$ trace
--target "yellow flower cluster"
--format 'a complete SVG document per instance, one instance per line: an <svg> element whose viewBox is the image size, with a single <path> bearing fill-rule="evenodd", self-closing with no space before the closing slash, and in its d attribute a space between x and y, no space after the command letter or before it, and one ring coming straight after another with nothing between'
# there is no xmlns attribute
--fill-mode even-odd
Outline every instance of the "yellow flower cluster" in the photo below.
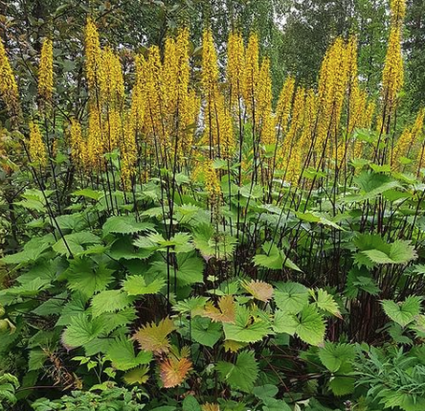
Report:
<svg viewBox="0 0 425 411"><path fill-rule="evenodd" d="M99 83L103 81L100 79L101 75L102 49L101 51L99 36L97 28L95 24L90 17L88 18L85 30L85 49L86 69L86 73L89 92L92 93L93 99L96 95L97 90L100 85Z"/></svg>
<svg viewBox="0 0 425 411"><path fill-rule="evenodd" d="M213 99L216 95L218 84L218 79L219 71L218 73L217 53L215 49L211 28L203 31L202 46L202 67L201 78L202 88L205 94L207 101Z"/></svg>
<svg viewBox="0 0 425 411"><path fill-rule="evenodd" d="M39 128L38 124L31 121L29 124L30 135L29 136L29 154L31 162L40 166L45 166L47 162L46 148L43 141L42 135Z"/></svg>
<svg viewBox="0 0 425 411"><path fill-rule="evenodd" d="M391 114L396 107L397 97L403 86L404 81L403 60L401 50L401 27L391 27L389 42L385 62L383 73L383 86L384 108L387 113Z"/></svg>
<svg viewBox="0 0 425 411"><path fill-rule="evenodd" d="M95 170L99 170L101 162L101 157L104 151L104 143L102 137L102 131L101 114L97 107L91 104L89 111L88 127L87 146L87 159L88 161L87 168L91 166Z"/></svg>
<svg viewBox="0 0 425 411"><path fill-rule="evenodd" d="M80 124L77 119L72 119L70 126L70 139L71 157L77 167L85 167L87 164L87 158L86 160L87 152L87 145L82 135L82 129Z"/></svg>
<svg viewBox="0 0 425 411"><path fill-rule="evenodd" d="M245 101L248 110L252 115L255 119L255 99L257 95L257 86L259 70L259 48L258 37L256 34L252 34L249 39L246 51L245 60L245 64L243 88L243 94Z"/></svg>
<svg viewBox="0 0 425 411"><path fill-rule="evenodd" d="M43 43L41 53L38 75L38 92L39 96L47 101L51 101L53 94L53 44L52 39L46 38Z"/></svg>
<svg viewBox="0 0 425 411"><path fill-rule="evenodd" d="M208 144L210 148L209 153L210 160L216 156L227 158L232 154L235 144L233 133L232 119L228 108L225 104L224 97L218 86L218 70L217 55L214 44L211 30L207 29L203 34L202 72L201 75L203 93L205 100L205 123L203 143ZM234 77L233 81L237 80Z"/></svg>
<svg viewBox="0 0 425 411"><path fill-rule="evenodd" d="M245 66L245 49L242 36L240 32L231 32L229 36L228 42L227 65L227 75L230 91L230 105L233 106L234 104L239 103L242 96L242 92Z"/></svg>
<svg viewBox="0 0 425 411"><path fill-rule="evenodd" d="M101 53L101 63L100 70L98 70L98 75L101 97L109 106L118 106L123 102L125 92L123 75L120 60L110 47L106 47Z"/></svg>
<svg viewBox="0 0 425 411"><path fill-rule="evenodd" d="M352 89L355 90L351 102L351 106L355 106L359 104L359 92L357 88L357 84L356 75L357 67L355 51L355 39L350 39L347 45L342 38L337 38L328 50L323 61L321 69L318 90L318 95L320 107L318 114L317 126L316 153L317 158L323 159L323 153L327 153L328 158L334 158L334 165L337 169L340 163L346 156L347 141L337 139L340 125L342 111L348 85L351 84Z"/></svg>
<svg viewBox="0 0 425 411"><path fill-rule="evenodd" d="M412 127L406 127L397 141L392 152L392 162L397 168L399 161L402 157L409 158L412 150L414 146L418 143L423 133L423 129L425 113L425 109L421 109L418 113L414 123ZM418 161L420 164L422 161L421 154L419 154Z"/></svg>
<svg viewBox="0 0 425 411"><path fill-rule="evenodd" d="M211 161L206 161L203 168L205 181L205 186L207 193L208 191L209 197L211 202L216 202L220 198L221 194L221 188L217 173Z"/></svg>
<svg viewBox="0 0 425 411"><path fill-rule="evenodd" d="M402 25L406 11L406 0L391 0L391 10L392 16L389 40L384 66L382 84L383 82L383 113L388 122L391 116L397 105L397 97L403 86L404 81L403 60L401 48L402 32Z"/></svg>
<svg viewBox="0 0 425 411"><path fill-rule="evenodd" d="M394 26L401 26L405 17L406 13L406 0L391 0L391 4L392 24Z"/></svg>
<svg viewBox="0 0 425 411"><path fill-rule="evenodd" d="M280 133L285 133L287 129L290 114L291 110L293 97L295 88L295 80L292 76L288 76L285 81L281 90L277 104L276 111L276 115L278 128Z"/></svg>
<svg viewBox="0 0 425 411"><path fill-rule="evenodd" d="M270 75L270 62L268 58L264 58L261 64L258 79L258 85L256 91L256 108L255 112L256 120L255 122L257 127L261 143L268 145L275 144L276 142L276 134L274 121L274 117L272 113L272 87Z"/></svg>
<svg viewBox="0 0 425 411"><path fill-rule="evenodd" d="M2 40L0 38L0 94L10 114L14 116L18 116L21 112L20 104L19 99L18 87L3 44Z"/></svg>

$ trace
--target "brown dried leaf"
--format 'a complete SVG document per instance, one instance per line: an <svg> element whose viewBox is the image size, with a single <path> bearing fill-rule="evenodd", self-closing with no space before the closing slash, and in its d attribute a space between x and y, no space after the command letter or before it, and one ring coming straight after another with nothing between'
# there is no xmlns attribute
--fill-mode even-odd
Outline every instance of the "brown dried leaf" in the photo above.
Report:
<svg viewBox="0 0 425 411"><path fill-rule="evenodd" d="M236 306L233 298L231 295L227 295L220 298L218 302L218 308L214 307L213 303L209 302L205 305L205 309L203 315L205 317L207 317L216 322L229 323L234 324L236 315Z"/></svg>
<svg viewBox="0 0 425 411"><path fill-rule="evenodd" d="M165 388L171 388L180 385L185 379L188 373L192 368L192 363L189 359L185 358L177 359L173 358L169 358L160 363L160 373L161 379Z"/></svg>
<svg viewBox="0 0 425 411"><path fill-rule="evenodd" d="M174 324L169 317L164 319L157 325L153 322L142 327L134 334L132 338L137 341L138 341L142 349L146 351L150 351L157 355L169 352L170 344L168 336L171 332L175 330Z"/></svg>
<svg viewBox="0 0 425 411"><path fill-rule="evenodd" d="M248 284L248 282L242 284L246 291L253 295L256 299L264 302L268 302L272 298L274 290L272 285L262 281L258 281L251 280Z"/></svg>

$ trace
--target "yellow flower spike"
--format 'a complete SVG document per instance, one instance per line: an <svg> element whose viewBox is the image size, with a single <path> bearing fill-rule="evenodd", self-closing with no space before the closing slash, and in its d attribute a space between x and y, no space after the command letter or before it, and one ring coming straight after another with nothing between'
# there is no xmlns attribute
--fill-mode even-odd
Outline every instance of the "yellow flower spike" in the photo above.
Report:
<svg viewBox="0 0 425 411"><path fill-rule="evenodd" d="M29 149L30 161L37 164L44 167L47 163L47 159L46 148L43 141L42 135L39 128L38 124L31 121L29 124L30 133L29 144Z"/></svg>
<svg viewBox="0 0 425 411"><path fill-rule="evenodd" d="M397 141L394 147L392 155L392 162L398 162L401 157L409 157L412 149L415 144L419 139L423 132L423 126L424 122L425 110L421 109L418 113L414 123L411 128L408 127L404 129L401 135Z"/></svg>
<svg viewBox="0 0 425 411"><path fill-rule="evenodd" d="M297 144L299 137L299 135L303 127L305 112L306 93L304 87L299 87L296 92L293 109L291 117L291 124L288 132L283 142L281 149L281 156L283 160L282 166L286 171L286 179L289 181L294 182L296 173L299 167L301 157L297 150Z"/></svg>
<svg viewBox="0 0 425 411"><path fill-rule="evenodd" d="M335 157L336 147L333 147L336 133L338 132L344 100L346 93L349 76L349 64L350 48L346 46L341 38L337 38L334 43L330 46L326 53L321 67L319 80L318 95L320 103L320 107L317 131L317 141L316 148L318 151L316 156L322 156L323 152L323 148L325 144L328 152L326 156ZM338 146L346 143L338 142ZM330 144L326 143L330 140Z"/></svg>
<svg viewBox="0 0 425 411"><path fill-rule="evenodd" d="M255 91L256 111L255 109L256 121L258 126L262 117L269 114L271 112L272 94L271 87L272 89L270 74L270 61L266 56L262 62L258 77L257 87Z"/></svg>
<svg viewBox="0 0 425 411"><path fill-rule="evenodd" d="M92 167L100 166L101 158L104 152L104 145L102 141L102 126L101 115L99 111L96 106L92 105L91 104L89 114L88 128L87 147L87 151L88 159Z"/></svg>
<svg viewBox="0 0 425 411"><path fill-rule="evenodd" d="M401 135L397 141L395 146L392 152L391 161L392 163L396 163L395 165L398 170L399 166L398 168L398 162L401 157L406 156L409 149L412 143L412 133L410 127L406 127L403 131Z"/></svg>
<svg viewBox="0 0 425 411"><path fill-rule="evenodd" d="M355 127L359 125L366 103L366 94L360 90L358 78L357 49L357 40L355 36L351 36L346 47L347 59L349 98L348 105L348 134L352 133Z"/></svg>
<svg viewBox="0 0 425 411"><path fill-rule="evenodd" d="M82 129L80 124L77 119L72 119L70 129L70 139L71 157L77 166L82 166L87 167L86 157L87 153L87 148L83 139L82 134Z"/></svg>
<svg viewBox="0 0 425 411"><path fill-rule="evenodd" d="M244 78L245 60L245 49L242 36L240 32L230 32L228 41L227 64L227 79L229 84L230 92L231 105L237 104L242 96L242 90Z"/></svg>
<svg viewBox="0 0 425 411"><path fill-rule="evenodd" d="M404 80L403 61L401 49L401 27L391 27L389 42L383 72L383 92L384 102L387 113L392 113L396 106L398 93L400 92L403 86Z"/></svg>
<svg viewBox="0 0 425 411"><path fill-rule="evenodd" d="M423 130L424 121L425 113L425 108L422 108L418 113L414 124L411 131L412 135L412 143L414 143L422 136Z"/></svg>
<svg viewBox="0 0 425 411"><path fill-rule="evenodd" d="M145 120L144 122L145 132L153 135L160 140L160 142L168 146L168 141L166 141L165 129L164 129L162 121L162 112L164 92L164 87L162 73L162 67L159 49L157 46L151 46L149 51L145 66L145 75L144 83L145 95L149 96L149 98L145 99Z"/></svg>
<svg viewBox="0 0 425 411"><path fill-rule="evenodd" d="M163 75L165 92L165 102L168 113L173 113L176 111L177 95L177 74L178 60L175 39L168 37L165 42L164 53Z"/></svg>
<svg viewBox="0 0 425 411"><path fill-rule="evenodd" d="M41 53L38 75L38 95L48 101L52 100L53 92L53 44L52 39L46 38L43 43Z"/></svg>
<svg viewBox="0 0 425 411"><path fill-rule="evenodd" d="M211 202L215 202L221 195L221 186L216 172L211 161L206 161L204 165L205 188L209 195Z"/></svg>
<svg viewBox="0 0 425 411"><path fill-rule="evenodd" d="M118 147L119 140L122 133L122 125L120 113L116 109L112 109L108 111L107 117L107 121L103 121L104 132L103 130L103 135L108 137L104 143L104 152L111 152Z"/></svg>
<svg viewBox="0 0 425 411"><path fill-rule="evenodd" d="M362 117L361 123L361 127L367 129L371 128L373 120L373 117L375 113L376 109L376 103L373 101L371 101L367 103L366 109L363 116Z"/></svg>
<svg viewBox="0 0 425 411"><path fill-rule="evenodd" d="M287 134L283 143L284 152L289 153L290 150L294 143L294 140L302 126L304 118L304 114L305 100L306 95L304 87L299 87L296 92L293 108L291 116L291 123L290 128Z"/></svg>
<svg viewBox="0 0 425 411"><path fill-rule="evenodd" d="M313 89L309 89L307 92L307 95L304 108L304 121L300 138L297 147L296 151L299 152L301 157L300 160L306 159L309 152L314 146L313 136L315 128L316 119L317 113L317 97Z"/></svg>
<svg viewBox="0 0 425 411"><path fill-rule="evenodd" d="M259 70L259 51L258 36L255 34L251 34L249 38L248 45L246 51L244 77L244 87L243 85L245 103L251 112L255 109L255 101L257 85Z"/></svg>
<svg viewBox="0 0 425 411"><path fill-rule="evenodd" d="M103 100L107 103L108 107L113 106L118 106L124 99L125 91L123 75L120 60L110 47L107 47L101 54L102 58L101 62L102 66L99 77L101 95Z"/></svg>
<svg viewBox="0 0 425 411"><path fill-rule="evenodd" d="M16 116L20 115L21 111L19 99L18 87L8 58L2 41L0 38L0 94L7 108L8 112L12 115Z"/></svg>
<svg viewBox="0 0 425 411"><path fill-rule="evenodd" d="M276 112L277 124L281 133L285 133L287 129L292 103L295 87L295 80L292 76L288 76L285 81L283 85L282 89L280 93L276 108Z"/></svg>
<svg viewBox="0 0 425 411"><path fill-rule="evenodd" d="M135 62L136 68L136 79L135 84L132 91L131 106L130 112L131 118L132 123L136 131L142 130L143 125L144 121L145 111L145 101L146 99L144 83L145 73L144 73L146 62L143 56L136 56Z"/></svg>
<svg viewBox="0 0 425 411"><path fill-rule="evenodd" d="M89 91L92 95L93 99L96 95L96 89L105 81L102 72L102 51L100 45L98 30L95 24L91 18L88 18L85 30L85 45L86 73Z"/></svg>
<svg viewBox="0 0 425 411"><path fill-rule="evenodd" d="M406 0L391 0L391 6L390 4L391 9L392 19L392 25L397 26L401 26L406 14Z"/></svg>
<svg viewBox="0 0 425 411"><path fill-rule="evenodd" d="M220 143L221 147L221 154L223 158L229 158L233 154L236 144L233 133L233 127L231 115L226 106L224 101L224 97L220 94L216 99L217 121L217 139Z"/></svg>
<svg viewBox="0 0 425 411"><path fill-rule="evenodd" d="M202 46L202 65L201 80L204 94L209 98L213 97L217 89L218 81L218 76L217 53L214 44L212 32L209 28L203 31Z"/></svg>
<svg viewBox="0 0 425 411"><path fill-rule="evenodd" d="M189 56L189 32L187 28L179 30L176 40L176 56L177 60L176 81L176 114L179 114L177 135L179 140L179 150L185 144L187 146L192 144L193 134L193 127L191 130L187 130L189 126L193 125L197 116L196 112L198 105L193 91L189 90L190 73ZM190 140L185 142L186 139Z"/></svg>
<svg viewBox="0 0 425 411"><path fill-rule="evenodd" d="M121 177L123 185L125 190L131 190L131 181L134 176L136 172L135 166L137 161L137 146L135 136L135 131L133 123L132 125L131 117L127 117L124 121L124 132L120 141L120 147L121 159L120 163L121 167Z"/></svg>

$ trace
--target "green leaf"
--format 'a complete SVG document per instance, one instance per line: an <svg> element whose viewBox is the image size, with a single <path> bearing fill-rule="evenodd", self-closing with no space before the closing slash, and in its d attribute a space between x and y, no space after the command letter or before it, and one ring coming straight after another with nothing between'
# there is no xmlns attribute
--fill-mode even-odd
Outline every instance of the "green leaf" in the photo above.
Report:
<svg viewBox="0 0 425 411"><path fill-rule="evenodd" d="M355 183L360 187L360 199L364 201L365 200L370 200L375 198L386 191L396 188L401 187L400 183L389 176L384 174L376 173L372 173L367 171L363 171L362 173L354 178Z"/></svg>
<svg viewBox="0 0 425 411"><path fill-rule="evenodd" d="M383 397L380 403L385 405L385 409L389 408L393 409L397 407L404 411L423 411L425 408L425 398L419 396L414 394L400 392L400 390L391 390L387 389L381 391L379 395Z"/></svg>
<svg viewBox="0 0 425 411"><path fill-rule="evenodd" d="M150 231L154 229L154 224L147 222L137 222L134 216L114 216L109 218L103 226L104 237L110 233L119 234L133 234L144 231Z"/></svg>
<svg viewBox="0 0 425 411"><path fill-rule="evenodd" d="M285 311L280 310L276 310L274 317L273 330L277 333L285 333L290 335L294 335L297 329L298 321L295 314L292 314Z"/></svg>
<svg viewBox="0 0 425 411"><path fill-rule="evenodd" d="M262 386L258 386L253 389L253 394L258 398L264 401L265 399L270 398L274 398L277 394L279 390L278 389L275 385L267 384L266 384Z"/></svg>
<svg viewBox="0 0 425 411"><path fill-rule="evenodd" d="M338 376L334 378L329 382L329 386L335 396L342 396L350 394L354 392L354 386L355 380L353 377L345 376Z"/></svg>
<svg viewBox="0 0 425 411"><path fill-rule="evenodd" d="M119 328L121 330L125 330L126 326L133 322L137 317L135 309L133 306L131 306L117 312L107 313L103 313L99 318L104 319L106 325L105 328L105 332L109 333Z"/></svg>
<svg viewBox="0 0 425 411"><path fill-rule="evenodd" d="M59 315L63 309L63 305L65 304L68 293L64 292L53 297L43 303L31 312L37 315L44 316L55 315Z"/></svg>
<svg viewBox="0 0 425 411"><path fill-rule="evenodd" d="M254 352L252 351L243 351L238 356L235 364L222 361L219 362L216 367L220 375L221 380L229 384L231 388L245 392L251 392L254 386L254 384L258 376L258 365L255 359Z"/></svg>
<svg viewBox="0 0 425 411"><path fill-rule="evenodd" d="M71 214L63 215L56 217L56 222L62 230L72 230L79 231L83 229L87 226L87 223L82 213L75 213ZM56 228L54 224L53 227L55 227Z"/></svg>
<svg viewBox="0 0 425 411"><path fill-rule="evenodd" d="M309 293L308 289L304 286L298 283L290 282L284 283L277 283L275 292L274 297L277 307L281 310L288 313L297 314L308 304L309 297Z"/></svg>
<svg viewBox="0 0 425 411"><path fill-rule="evenodd" d="M103 196L103 192L101 191L95 191L89 188L87 188L85 189L76 191L71 194L74 196L81 196L89 198L97 201Z"/></svg>
<svg viewBox="0 0 425 411"><path fill-rule="evenodd" d="M217 260L221 260L232 257L236 247L237 239L229 234L223 233L216 233L214 227L213 227L204 223L197 226L194 233L194 237L193 241L196 247L200 252L203 257L207 260L214 256Z"/></svg>
<svg viewBox="0 0 425 411"><path fill-rule="evenodd" d="M210 347L212 348L220 338L222 334L222 327L221 323L217 322L212 322L209 318L205 318L197 316L192 320L191 325L191 331L192 337L195 341L204 346Z"/></svg>
<svg viewBox="0 0 425 411"><path fill-rule="evenodd" d="M59 254L62 255L70 256L70 252L75 256L81 253L85 250L85 246L102 243L99 237L89 232L79 232L75 233L66 235L52 246L53 250Z"/></svg>
<svg viewBox="0 0 425 411"><path fill-rule="evenodd" d="M45 290L53 287L50 282L45 279L35 278L35 279L25 284L5 289L0 291L0 295L14 296L19 297L33 297L39 294Z"/></svg>
<svg viewBox="0 0 425 411"><path fill-rule="evenodd" d="M97 318L90 320L86 314L78 314L72 318L70 324L64 333L62 337L62 341L65 346L69 348L74 348L82 346L88 343L93 340L100 335L103 331L106 325L103 319Z"/></svg>
<svg viewBox="0 0 425 411"><path fill-rule="evenodd" d="M109 313L118 311L122 310L126 308L134 302L134 298L129 296L121 290L106 290L108 291L103 291L93 297L91 304L92 308L93 317L99 317L101 314L109 312Z"/></svg>
<svg viewBox="0 0 425 411"><path fill-rule="evenodd" d="M113 367L119 370L126 371L132 368L147 364L152 360L152 353L144 351L140 351L136 357L135 353L133 343L124 336L120 336L113 341L109 346L107 351L107 355L108 359L112 362Z"/></svg>
<svg viewBox="0 0 425 411"><path fill-rule="evenodd" d="M312 294L315 300L315 304L318 309L328 312L333 315L341 319L342 319L338 304L335 301L333 297L324 290L322 289L318 289L317 292L317 298L314 292L312 292Z"/></svg>
<svg viewBox="0 0 425 411"><path fill-rule="evenodd" d="M323 344L326 328L325 323L322 316L317 312L316 308L312 305L308 305L301 311L296 332L300 339L309 344L317 346Z"/></svg>
<svg viewBox="0 0 425 411"><path fill-rule="evenodd" d="M54 237L51 233L47 235L33 238L27 242L24 246L22 251L15 254L4 256L0 261L6 264L21 264L36 261L55 241Z"/></svg>
<svg viewBox="0 0 425 411"><path fill-rule="evenodd" d="M263 267L270 269L275 269L277 270L282 269L284 260L284 254L278 248L275 244L271 244L270 242L266 242L262 247L266 254L260 254L256 255L253 259L255 265Z"/></svg>
<svg viewBox="0 0 425 411"><path fill-rule="evenodd" d="M104 290L113 280L112 274L115 272L109 269L103 264L96 267L92 260L85 258L81 259L70 260L70 265L65 274L68 280L68 286L71 290L80 292L89 298L96 293Z"/></svg>
<svg viewBox="0 0 425 411"><path fill-rule="evenodd" d="M28 371L32 371L37 370L43 368L44 364L48 357L48 353L42 349L37 348L30 351L29 355L28 366Z"/></svg>
<svg viewBox="0 0 425 411"><path fill-rule="evenodd" d="M382 304L384 311L390 319L404 327L410 323L420 314L421 306L421 297L415 296L408 296L404 302L396 303L391 300L383 300Z"/></svg>
<svg viewBox="0 0 425 411"><path fill-rule="evenodd" d="M203 277L204 263L202 259L190 253L183 253L181 254L177 254L177 269L174 271L173 267L170 267L170 271L172 282L175 275L176 277L178 286L180 287L190 285L196 283L203 283L204 279ZM154 273L157 272L162 274L163 278L167 278L167 263L164 261L156 261L153 262L149 271Z"/></svg>
<svg viewBox="0 0 425 411"><path fill-rule="evenodd" d="M184 398L182 406L183 406L183 411L202 411L201 407L199 403L194 396L190 395L189 395Z"/></svg>
<svg viewBox="0 0 425 411"><path fill-rule="evenodd" d="M350 364L354 361L355 357L355 348L353 345L345 344L336 344L327 342L324 347L319 350L319 357L323 365L330 371L334 373L340 369L343 364Z"/></svg>
<svg viewBox="0 0 425 411"><path fill-rule="evenodd" d="M156 279L151 282L147 285L143 276L133 275L135 276L129 276L123 283L123 287L124 291L126 291L128 295L133 296L139 295L154 294L158 293L165 285L165 279Z"/></svg>
<svg viewBox="0 0 425 411"><path fill-rule="evenodd" d="M203 314L205 306L209 299L206 297L196 296L198 297L191 297L182 301L177 302L173 307L173 310L181 314L188 314L193 317Z"/></svg>
<svg viewBox="0 0 425 411"><path fill-rule="evenodd" d="M253 343L261 340L271 332L269 323L260 318L254 318L247 307L239 306L237 308L235 324L227 323L223 324L226 340L231 340L239 342Z"/></svg>
<svg viewBox="0 0 425 411"><path fill-rule="evenodd" d="M127 372L123 377L124 380L126 384L133 385L138 384L136 385L141 385L145 383L149 378L148 371L149 373L149 367L147 366L140 366L142 367L135 368Z"/></svg>
<svg viewBox="0 0 425 411"><path fill-rule="evenodd" d="M272 398L266 398L264 401L265 407L261 410L266 411L292 411L291 407L283 400L279 400Z"/></svg>
<svg viewBox="0 0 425 411"><path fill-rule="evenodd" d="M410 245L410 241L398 240L393 243L379 249L374 249L362 251L361 253L368 257L373 263L380 264L406 264L411 261L417 258L417 254L414 247Z"/></svg>
<svg viewBox="0 0 425 411"><path fill-rule="evenodd" d="M143 260L148 258L155 252L155 248L135 249L131 238L126 236L126 237L118 239L112 243L109 255L116 260L124 259L126 260L139 259Z"/></svg>

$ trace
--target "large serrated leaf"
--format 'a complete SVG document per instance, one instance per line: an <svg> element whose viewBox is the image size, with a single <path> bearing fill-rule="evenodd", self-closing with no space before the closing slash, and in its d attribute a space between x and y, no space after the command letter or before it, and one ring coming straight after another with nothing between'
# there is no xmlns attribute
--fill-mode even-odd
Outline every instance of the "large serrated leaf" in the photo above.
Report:
<svg viewBox="0 0 425 411"><path fill-rule="evenodd" d="M74 348L82 346L92 341L101 334L104 330L106 325L103 319L100 318L90 319L86 314L82 313L78 314L72 318L69 326L64 332L62 337L62 341L64 345L70 348Z"/></svg>
<svg viewBox="0 0 425 411"><path fill-rule="evenodd" d="M322 315L317 312L316 308L312 305L308 305L301 311L300 316L298 320L298 325L296 329L296 333L300 339L309 344L317 346L323 344L326 327Z"/></svg>
<svg viewBox="0 0 425 411"><path fill-rule="evenodd" d="M258 375L258 365L255 359L254 352L252 351L243 351L238 356L235 364L227 362L221 361L217 364L216 368L220 375L221 380L229 384L231 388L240 390L244 392L251 392Z"/></svg>
<svg viewBox="0 0 425 411"><path fill-rule="evenodd" d="M420 314L421 304L421 298L416 296L408 296L404 302L396 303L391 300L383 300L382 303L383 308L388 317L403 327L404 327L410 323Z"/></svg>
<svg viewBox="0 0 425 411"><path fill-rule="evenodd" d="M120 234L133 234L144 231L150 231L154 229L154 224L147 222L140 222L136 220L134 216L111 216L106 222L103 226L103 232L106 237L109 233Z"/></svg>
<svg viewBox="0 0 425 411"><path fill-rule="evenodd" d="M112 362L112 366L119 370L126 371L133 368L143 365L147 364L151 361L152 357L152 353L143 351L140 351L136 356L134 349L133 342L129 340L126 337L122 336L115 339L109 346L107 351L107 355L108 359Z"/></svg>
<svg viewBox="0 0 425 411"><path fill-rule="evenodd" d="M274 297L277 307L281 310L288 313L297 314L307 305L309 298L309 292L307 288L301 284L292 282L288 282L286 283L277 283Z"/></svg>
<svg viewBox="0 0 425 411"><path fill-rule="evenodd" d="M121 290L106 290L108 291L103 291L93 297L91 304L93 317L99 317L101 314L114 312L122 310L126 308L132 304L135 298L130 296Z"/></svg>

